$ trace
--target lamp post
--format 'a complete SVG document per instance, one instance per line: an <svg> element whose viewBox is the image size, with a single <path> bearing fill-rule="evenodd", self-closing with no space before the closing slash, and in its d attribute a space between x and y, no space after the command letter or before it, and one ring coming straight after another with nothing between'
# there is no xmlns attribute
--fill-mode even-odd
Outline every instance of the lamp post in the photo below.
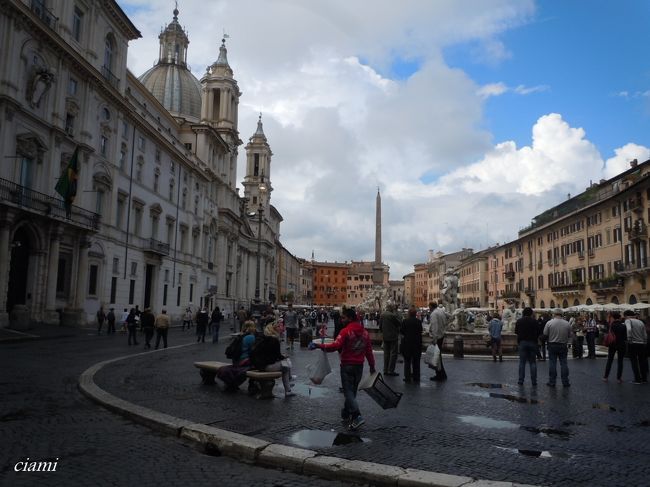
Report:
<svg viewBox="0 0 650 487"><path fill-rule="evenodd" d="M259 304L260 300L260 277L261 255L261 244L262 238L261 234L262 228L262 221L264 210L262 195L266 192L267 188L264 181L264 176L262 175L258 188L259 192L258 197L258 206L257 211L247 214L251 217L257 216L258 220L257 237L257 249L256 272L256 284L254 297L254 301Z"/></svg>

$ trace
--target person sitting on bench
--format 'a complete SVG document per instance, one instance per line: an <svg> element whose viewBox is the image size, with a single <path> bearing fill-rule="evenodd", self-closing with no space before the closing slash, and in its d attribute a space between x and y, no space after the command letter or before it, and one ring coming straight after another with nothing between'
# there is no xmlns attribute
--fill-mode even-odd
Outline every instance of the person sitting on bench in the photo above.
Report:
<svg viewBox="0 0 650 487"><path fill-rule="evenodd" d="M286 397L291 397L295 395L291 390L291 364L289 360L280 353L280 346L278 325L274 322L266 325L264 329L264 337L258 340L253 347L250 356L251 365L257 370L269 372L282 372L282 380Z"/></svg>

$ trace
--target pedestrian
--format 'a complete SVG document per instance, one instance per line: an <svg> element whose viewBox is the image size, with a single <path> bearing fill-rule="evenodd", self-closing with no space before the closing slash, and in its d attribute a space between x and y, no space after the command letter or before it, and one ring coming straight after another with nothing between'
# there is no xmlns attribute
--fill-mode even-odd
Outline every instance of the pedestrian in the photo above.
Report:
<svg viewBox="0 0 650 487"><path fill-rule="evenodd" d="M543 333L546 324L549 320L549 316L546 314L542 314L538 319L538 348L536 356L538 360L545 361L547 353L546 338Z"/></svg>
<svg viewBox="0 0 650 487"><path fill-rule="evenodd" d="M634 384L639 384L647 382L648 366L646 351L647 336L644 323L636 318L635 312L631 310L624 311L628 348L628 352L634 377Z"/></svg>
<svg viewBox="0 0 650 487"><path fill-rule="evenodd" d="M137 324L135 310L136 309L132 308L127 316L126 321L127 328L128 332L128 344L130 347L133 341L133 345L138 345L137 338Z"/></svg>
<svg viewBox="0 0 650 487"><path fill-rule="evenodd" d="M515 333L517 337L519 356L519 366L518 385L524 385L526 364L529 363L531 383L533 387L537 386L537 370L536 359L538 336L538 323L533 317L533 310L529 307L523 308L522 317L515 323Z"/></svg>
<svg viewBox="0 0 650 487"><path fill-rule="evenodd" d="M151 349L151 340L153 336L155 323L155 317L150 308L148 307L141 313L141 325L145 335L145 342L144 349Z"/></svg>
<svg viewBox="0 0 650 487"><path fill-rule="evenodd" d="M171 322L170 317L166 313L166 309L163 308L160 314L156 317L154 325L156 330L156 342L155 349L159 348L160 341L162 337L164 348L167 348L168 344L167 338L169 329Z"/></svg>
<svg viewBox="0 0 650 487"><path fill-rule="evenodd" d="M336 338L342 329L341 316L340 312L335 308L334 308L330 315L334 324L334 339L337 339Z"/></svg>
<svg viewBox="0 0 650 487"><path fill-rule="evenodd" d="M440 363L436 371L436 375L430 378L430 380L439 382L447 380L447 375L443 364L442 355L442 348L445 334L448 324L447 316L444 310L439 307L435 301L429 303L430 317L429 333L434 343L436 343L440 351Z"/></svg>
<svg viewBox="0 0 650 487"><path fill-rule="evenodd" d="M573 358L578 359L583 359L584 335L584 321L582 317L578 316L572 324L572 331L574 338L572 341L572 354Z"/></svg>
<svg viewBox="0 0 650 487"><path fill-rule="evenodd" d="M395 307L392 305L388 305L385 311L380 315L379 324L383 340L382 346L384 353L384 361L383 370L385 376L398 376L399 374L395 372L395 368L397 360L398 350L398 345L401 323L400 319L395 312Z"/></svg>
<svg viewBox="0 0 650 487"><path fill-rule="evenodd" d="M609 313L608 320L608 331L613 333L615 337L614 341L609 343L608 348L608 354L603 381L607 382L615 354L617 356L617 381L619 384L623 382L622 377L624 358L626 352L627 340L627 329L621 318L621 315L619 311L613 311Z"/></svg>
<svg viewBox="0 0 650 487"><path fill-rule="evenodd" d="M241 332L244 324L248 318L248 314L244 308L244 306L240 306L240 307L237 313L237 317L239 324L239 331Z"/></svg>
<svg viewBox="0 0 650 487"><path fill-rule="evenodd" d="M359 383L362 378L364 359L368 361L371 375L376 372L375 363L370 337L356 317L356 312L351 308L344 308L342 314L342 320L344 327L337 338L331 343L320 343L312 341L309 345L310 350L319 348L327 352L340 351L340 369L341 383L345 400L341 415L342 421L352 430L356 430L365 422L360 412L356 397Z"/></svg>
<svg viewBox="0 0 650 487"><path fill-rule="evenodd" d="M588 359L596 359L595 346L595 341L599 334L598 329L598 324L593 314L587 318L585 329L585 334L587 343L588 351Z"/></svg>
<svg viewBox="0 0 650 487"><path fill-rule="evenodd" d="M283 318L283 322L286 330L287 344L287 350L293 350L294 342L298 335L299 324L298 319L298 314L294 311L292 303L289 303L287 311L285 311Z"/></svg>
<svg viewBox="0 0 650 487"><path fill-rule="evenodd" d="M121 316L120 323L121 327L120 328L120 333L126 333L127 329L127 323L126 321L129 315L129 311L125 307Z"/></svg>
<svg viewBox="0 0 650 487"><path fill-rule="evenodd" d="M221 313L220 309L217 305L211 314L210 323L212 331L212 343L218 343L219 337L220 325L224 318L223 314Z"/></svg>
<svg viewBox="0 0 650 487"><path fill-rule="evenodd" d="M291 397L296 395L291 389L291 369L290 360L282 355L279 338L279 331L276 323L268 323L264 330L264 336L255 345L251 351L250 360L253 367L257 370L271 372L282 371L282 380L285 393L285 397Z"/></svg>
<svg viewBox="0 0 650 487"><path fill-rule="evenodd" d="M196 328L197 342L205 342L205 336L207 328L209 321L209 316L206 308L201 308L196 316Z"/></svg>
<svg viewBox="0 0 650 487"><path fill-rule="evenodd" d="M114 308L109 308L109 312L106 316L107 324L108 328L107 329L107 335L114 334L115 332L115 317Z"/></svg>
<svg viewBox="0 0 650 487"><path fill-rule="evenodd" d="M186 326L187 326L188 331L191 327L192 323L192 317L193 319L191 308L187 307L185 312L183 316L182 327L182 331L184 331Z"/></svg>
<svg viewBox="0 0 650 487"><path fill-rule="evenodd" d="M561 370L561 379L564 387L570 387L569 376L569 371L567 359L568 351L568 344L571 333L571 327L568 322L562 316L562 309L556 308L553 313L553 318L546 323L543 334L548 342L549 374L549 380L546 386L555 387L557 375L557 362L559 359Z"/></svg>
<svg viewBox="0 0 650 487"><path fill-rule="evenodd" d="M490 338L490 342L492 351L493 361L496 362L498 357L500 362L504 361L503 360L502 351L502 335L503 323L500 318L498 314L495 314L489 322L488 325L488 331Z"/></svg>
<svg viewBox="0 0 650 487"><path fill-rule="evenodd" d="M101 332L103 324L106 318L106 314L104 313L103 306L100 305L100 307L96 314L98 329L97 334L101 336Z"/></svg>
<svg viewBox="0 0 650 487"><path fill-rule="evenodd" d="M400 332L403 336L402 339L401 351L404 358L404 376L403 380L408 383L413 382L411 383L420 384L420 362L422 350L422 321L417 318L417 308L411 307L408 312L408 317L401 323Z"/></svg>

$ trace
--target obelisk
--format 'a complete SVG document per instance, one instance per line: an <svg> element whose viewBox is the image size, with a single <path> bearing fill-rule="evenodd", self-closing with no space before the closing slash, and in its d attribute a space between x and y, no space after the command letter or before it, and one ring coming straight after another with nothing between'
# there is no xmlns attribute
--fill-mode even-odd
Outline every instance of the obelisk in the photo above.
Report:
<svg viewBox="0 0 650 487"><path fill-rule="evenodd" d="M384 276L383 275L382 255L381 246L381 200L379 187L376 198L376 213L375 258L373 265L373 285L383 285Z"/></svg>

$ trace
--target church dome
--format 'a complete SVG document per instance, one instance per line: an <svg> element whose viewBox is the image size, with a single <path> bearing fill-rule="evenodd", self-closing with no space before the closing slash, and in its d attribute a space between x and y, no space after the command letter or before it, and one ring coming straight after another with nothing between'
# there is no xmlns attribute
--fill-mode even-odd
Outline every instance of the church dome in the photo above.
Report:
<svg viewBox="0 0 650 487"><path fill-rule="evenodd" d="M186 67L177 64L159 63L141 75L139 79L143 84L153 95L171 114L199 120L201 109L201 87L199 81Z"/></svg>
<svg viewBox="0 0 650 487"><path fill-rule="evenodd" d="M160 44L159 59L156 65L139 77L140 81L172 115L199 120L201 111L201 86L199 81L190 71L187 65L187 49L189 40L185 31L178 22L178 9L174 9L172 22L163 29L159 36Z"/></svg>

